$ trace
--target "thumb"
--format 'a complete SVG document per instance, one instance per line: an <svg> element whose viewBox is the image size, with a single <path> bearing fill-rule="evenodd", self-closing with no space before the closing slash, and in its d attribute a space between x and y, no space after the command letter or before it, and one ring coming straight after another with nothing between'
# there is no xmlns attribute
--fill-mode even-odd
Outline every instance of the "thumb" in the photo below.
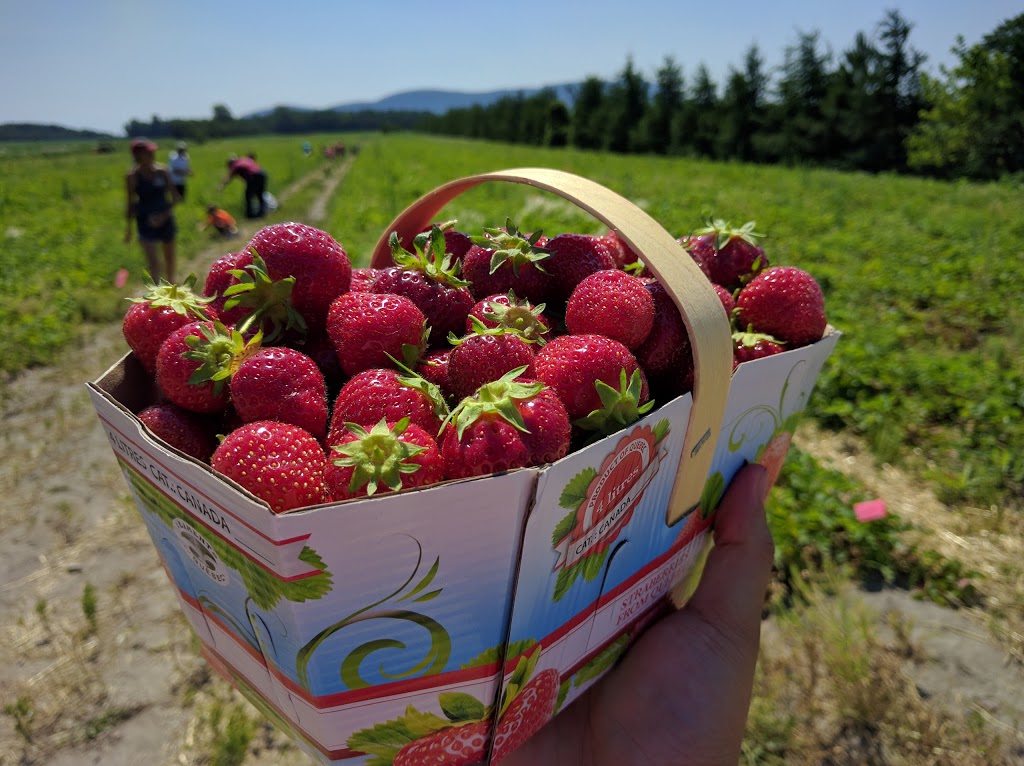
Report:
<svg viewBox="0 0 1024 766"><path fill-rule="evenodd" d="M684 609L695 613L726 636L741 645L751 642L757 646L764 599L774 556L774 547L765 517L763 500L766 491L767 473L761 465L748 464L739 471L730 485L717 512L714 539L715 545L710 554L699 587Z"/></svg>

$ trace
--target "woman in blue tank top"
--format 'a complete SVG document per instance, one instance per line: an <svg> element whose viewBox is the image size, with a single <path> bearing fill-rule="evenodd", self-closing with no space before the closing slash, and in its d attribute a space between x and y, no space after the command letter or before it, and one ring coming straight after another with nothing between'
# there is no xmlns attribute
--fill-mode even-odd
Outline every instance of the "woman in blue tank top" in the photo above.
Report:
<svg viewBox="0 0 1024 766"><path fill-rule="evenodd" d="M140 244L145 254L148 269L153 281L158 282L163 279L174 283L176 224L172 207L181 200L166 167L155 162L156 144L145 139L137 139L131 142L131 150L135 165L126 177L126 188L127 196L125 242L131 242L133 218ZM157 257L158 244L162 246L163 269Z"/></svg>

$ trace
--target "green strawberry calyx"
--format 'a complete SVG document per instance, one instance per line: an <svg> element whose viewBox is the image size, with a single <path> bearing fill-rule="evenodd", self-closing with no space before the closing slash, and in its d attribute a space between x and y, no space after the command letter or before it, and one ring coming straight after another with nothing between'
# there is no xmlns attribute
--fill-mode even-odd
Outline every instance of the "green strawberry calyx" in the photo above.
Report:
<svg viewBox="0 0 1024 766"><path fill-rule="evenodd" d="M406 416L390 427L384 417L368 431L357 423L345 422L345 428L357 438L353 441L331 447L336 454L331 459L336 466L354 468L349 485L349 492L353 494L365 486L367 496L372 496L382 484L395 492L402 488L402 476L420 470L421 466L410 459L423 452L427 448L404 441L399 438L408 428L410 421Z"/></svg>
<svg viewBox="0 0 1024 766"><path fill-rule="evenodd" d="M576 420L574 424L585 430L595 432L601 435L611 434L634 422L653 408L654 404L653 399L640 406L643 382L638 368L627 381L626 371L623 367L620 371L620 385L617 389L600 380L594 383L603 407L593 411L583 418Z"/></svg>
<svg viewBox="0 0 1024 766"><path fill-rule="evenodd" d="M429 231L418 234L413 241L413 252L406 250L401 244L397 232L391 232L388 242L394 264L409 270L422 272L429 280L453 287L466 287L470 283L460 277L461 265L446 250L446 244L441 227L434 223Z"/></svg>
<svg viewBox="0 0 1024 766"><path fill-rule="evenodd" d="M753 221L749 221L739 228L731 227L729 223L721 219L710 219L705 220L705 226L695 232L695 235L714 235L714 248L719 251L734 238L740 239L752 245L757 245L757 241L766 236L753 230L757 224Z"/></svg>
<svg viewBox="0 0 1024 766"><path fill-rule="evenodd" d="M305 319L292 305L291 296L296 279L292 276L276 281L271 279L265 262L254 249L253 254L253 263L242 269L232 269L228 273L240 280L224 290L225 310L241 305L250 311L238 325L238 329L244 333L254 325L270 329L265 339L270 344L289 330L305 333L307 329Z"/></svg>
<svg viewBox="0 0 1024 766"><path fill-rule="evenodd" d="M543 272L542 261L549 257L551 250L536 246L542 235L542 231L538 230L528 236L522 232L510 218L506 218L506 228L486 228L484 235L474 236L470 238L473 243L481 247L492 251L492 255L489 270L492 275L506 262L510 262L514 274L518 275L520 268L527 264L531 264L536 268Z"/></svg>
<svg viewBox="0 0 1024 766"><path fill-rule="evenodd" d="M740 347L753 348L759 343L767 342L781 346L785 346L785 341L780 340L771 335L754 331L752 326L750 324L745 331L737 331L732 333L732 339L735 347Z"/></svg>
<svg viewBox="0 0 1024 766"><path fill-rule="evenodd" d="M483 312L484 318L496 324L499 329L504 329L514 332L527 342L542 345L546 342L545 336L551 330L541 318L547 304L532 305L528 300L519 300L511 289L507 295L508 305L491 300L486 303ZM479 320L472 316L474 329Z"/></svg>
<svg viewBox="0 0 1024 766"><path fill-rule="evenodd" d="M504 687L496 718L500 720L511 703L527 683L533 675L543 650L543 646L539 646L530 654L521 656L514 671L510 676Z"/></svg>
<svg viewBox="0 0 1024 766"><path fill-rule="evenodd" d="M200 335L189 335L184 339L189 349L183 353L184 358L201 363L189 378L189 384L198 386L212 381L214 393L218 395L243 361L262 348L263 334L259 331L247 341L241 331L236 328L229 329L222 323L218 321L210 326L206 325L200 326Z"/></svg>
<svg viewBox="0 0 1024 766"><path fill-rule="evenodd" d="M447 402L440 387L426 379L402 362L389 355L391 360L403 374L399 375L397 379L401 385L418 390L429 398L435 413L442 421L448 417L450 413Z"/></svg>
<svg viewBox="0 0 1024 766"><path fill-rule="evenodd" d="M525 425L522 415L516 405L516 401L530 399L537 395L545 386L540 380L527 383L515 380L526 371L527 366L521 366L511 370L497 380L480 386L472 396L464 398L452 411L441 427L443 431L451 422L455 424L457 435L460 440L466 429L484 415L493 414L500 416L518 430L522 432L529 432Z"/></svg>
<svg viewBox="0 0 1024 766"><path fill-rule="evenodd" d="M191 272L182 284L176 284L163 279L156 285L147 270L142 277L146 288L142 296L138 298L127 299L134 303L147 303L154 308L170 308L176 313L183 316L194 316L203 320L210 320L205 308L215 298L201 296L196 290L197 276Z"/></svg>

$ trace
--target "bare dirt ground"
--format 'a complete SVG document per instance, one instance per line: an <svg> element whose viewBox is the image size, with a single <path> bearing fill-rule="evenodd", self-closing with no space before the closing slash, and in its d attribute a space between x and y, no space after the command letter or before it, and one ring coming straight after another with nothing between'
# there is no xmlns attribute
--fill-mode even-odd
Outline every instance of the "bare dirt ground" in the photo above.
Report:
<svg viewBox="0 0 1024 766"><path fill-rule="evenodd" d="M201 658L100 428L83 384L97 377L127 350L118 325L91 328L61 366L29 370L1 389L0 484L7 490L0 504L0 717L0 766L103 764L107 765L188 766L211 763L280 766L310 762L222 680L211 675ZM907 616L924 653L906 667L909 678L939 706L978 711L1015 741L1024 727L1024 640L1013 627L994 630L989 611L953 611L913 600L905 593L859 594L877 610L880 626L891 609ZM1024 540L985 522L971 526L894 468L876 465L855 441L804 427L797 442L830 464L855 476L888 502L889 509L921 525L932 544L1000 582L1022 570ZM315 172L279 196L284 207L303 183L323 184L310 209L293 213L295 218L315 224L324 218L325 205L349 166L341 163L325 175ZM220 242L183 267L205 277L205 266L228 250ZM1016 585L999 589L996 598L1021 596L1019 575ZM248 221L242 228L243 242L257 227Z"/></svg>

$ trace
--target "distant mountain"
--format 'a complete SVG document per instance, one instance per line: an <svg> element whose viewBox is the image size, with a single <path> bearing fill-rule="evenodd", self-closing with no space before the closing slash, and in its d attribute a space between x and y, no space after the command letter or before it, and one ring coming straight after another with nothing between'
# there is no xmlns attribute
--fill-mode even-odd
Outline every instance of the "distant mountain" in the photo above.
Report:
<svg viewBox="0 0 1024 766"><path fill-rule="evenodd" d="M111 134L88 130L76 130L52 124L16 123L0 124L0 141L39 141L62 140L80 140L91 139L108 140L114 138Z"/></svg>
<svg viewBox="0 0 1024 766"><path fill-rule="evenodd" d="M527 98L547 88L555 91L557 97L570 105L573 101L576 82L542 87L515 89L506 89L482 92L470 92L428 89L405 91L388 96L375 101L349 102L330 107L323 111L347 112L370 111L398 111L429 112L435 114L443 114L451 109L471 107L475 105L488 106L505 97L511 97L521 93ZM271 113L274 109L266 109L246 116L249 117L263 117ZM297 111L313 111L307 108L289 105L285 108Z"/></svg>

